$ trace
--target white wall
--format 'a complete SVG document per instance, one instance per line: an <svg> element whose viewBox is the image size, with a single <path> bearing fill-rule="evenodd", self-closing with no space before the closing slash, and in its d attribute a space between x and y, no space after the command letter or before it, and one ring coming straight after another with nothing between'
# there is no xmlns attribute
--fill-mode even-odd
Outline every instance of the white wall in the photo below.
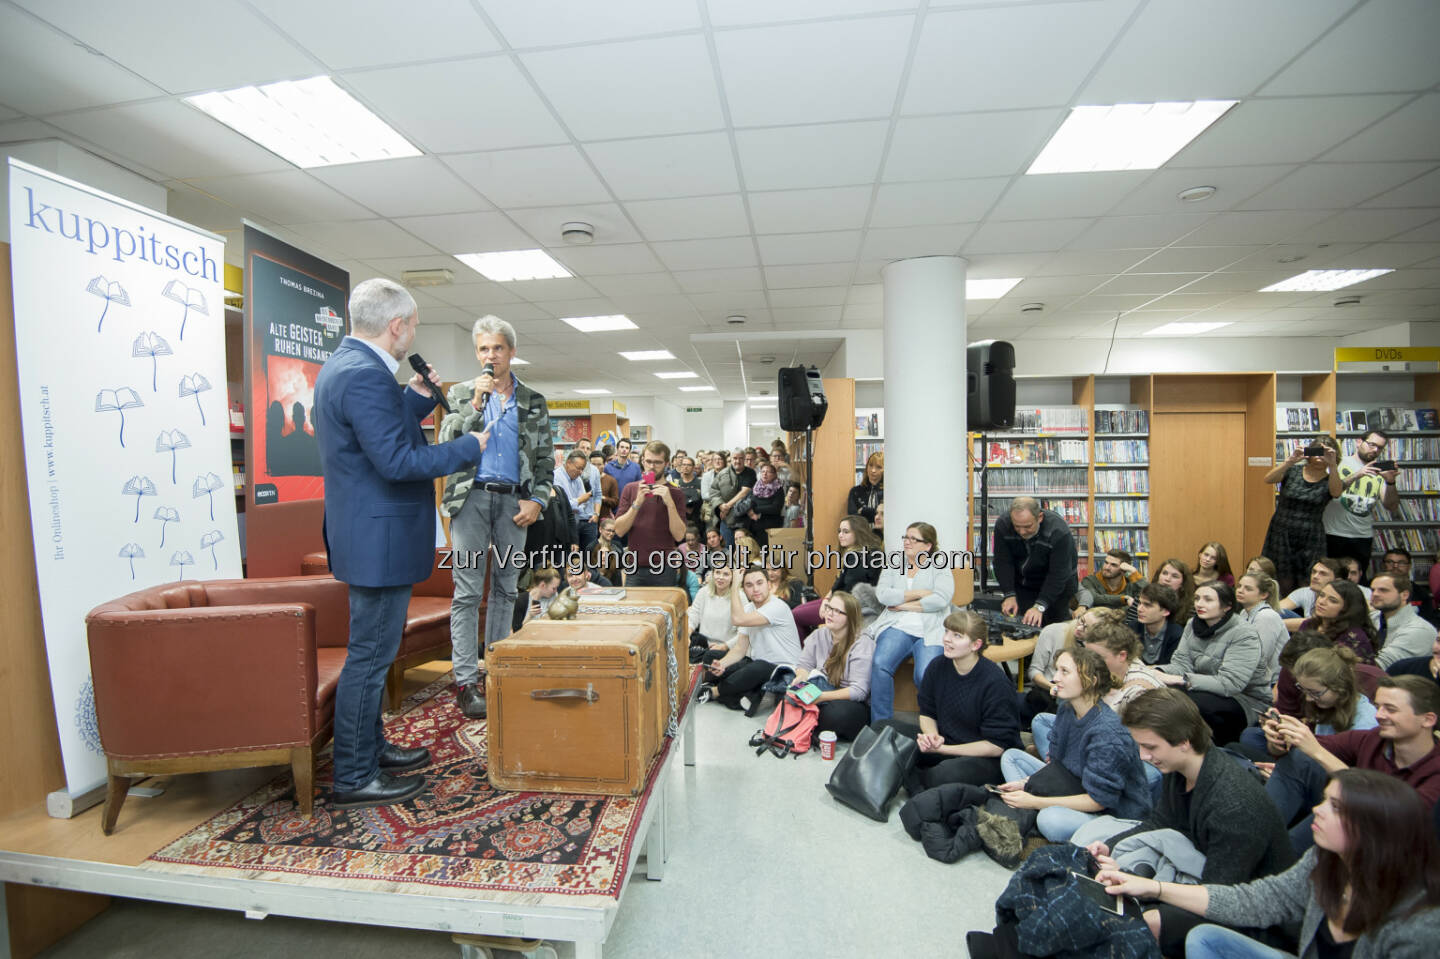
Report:
<svg viewBox="0 0 1440 959"><path fill-rule="evenodd" d="M134 202L160 213L167 212L168 191L163 187L122 167L59 140L40 140L0 146L0 157L12 157L83 184ZM0 193L0 241L9 242L8 177L5 187Z"/></svg>
<svg viewBox="0 0 1440 959"><path fill-rule="evenodd" d="M685 414L682 408L664 399L650 396L615 396L614 401L625 405L631 426L652 426L652 437L663 441L673 449L678 448L692 449L683 442L685 434Z"/></svg>
<svg viewBox="0 0 1440 959"><path fill-rule="evenodd" d="M684 421L682 446L692 454L698 449L714 450L723 445L724 435L724 417L722 408L717 406L712 408L704 408L698 413L683 413Z"/></svg>
<svg viewBox="0 0 1440 959"><path fill-rule="evenodd" d="M475 378L481 374L481 365L477 359L469 333L452 324L427 325L423 323L425 309L421 308L421 318L411 350L423 356L427 362L435 367L442 382L451 383ZM404 362L398 375L407 380L411 374L408 362ZM520 379L524 380L526 366L514 368Z"/></svg>
<svg viewBox="0 0 1440 959"><path fill-rule="evenodd" d="M731 450L746 445L748 441L748 403L744 401L725 401L723 405L723 438L725 448Z"/></svg>

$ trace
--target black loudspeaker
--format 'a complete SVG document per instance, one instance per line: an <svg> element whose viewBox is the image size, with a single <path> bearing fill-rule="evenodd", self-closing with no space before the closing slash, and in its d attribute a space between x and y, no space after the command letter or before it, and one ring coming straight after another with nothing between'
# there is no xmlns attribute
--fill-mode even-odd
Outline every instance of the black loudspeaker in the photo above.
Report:
<svg viewBox="0 0 1440 959"><path fill-rule="evenodd" d="M779 425L784 431L797 432L817 428L823 423L828 407L820 372L815 367L786 367L778 371L779 415Z"/></svg>
<svg viewBox="0 0 1440 959"><path fill-rule="evenodd" d="M967 429L972 430L1009 430L1014 424L1016 393L1014 377L1015 353L1013 345L1007 341L989 340L971 344L967 350Z"/></svg>

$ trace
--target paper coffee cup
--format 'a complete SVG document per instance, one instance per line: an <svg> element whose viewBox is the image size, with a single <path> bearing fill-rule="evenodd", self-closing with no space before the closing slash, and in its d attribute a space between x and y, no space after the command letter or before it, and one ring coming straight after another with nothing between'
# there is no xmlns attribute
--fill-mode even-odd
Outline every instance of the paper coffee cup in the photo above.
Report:
<svg viewBox="0 0 1440 959"><path fill-rule="evenodd" d="M823 760L833 760L835 756L837 737L835 731L822 731L818 738L820 754Z"/></svg>

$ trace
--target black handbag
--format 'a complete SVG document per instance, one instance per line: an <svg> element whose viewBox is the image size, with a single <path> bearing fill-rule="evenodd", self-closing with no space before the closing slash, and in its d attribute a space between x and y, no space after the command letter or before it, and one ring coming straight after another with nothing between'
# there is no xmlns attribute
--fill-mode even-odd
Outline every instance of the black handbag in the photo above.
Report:
<svg viewBox="0 0 1440 959"><path fill-rule="evenodd" d="M914 764L918 755L918 745L915 739L901 734L888 725L877 732L871 727L863 728L846 754L838 762L825 787L834 798L868 817L881 822L888 822L888 805L898 791L904 772Z"/></svg>

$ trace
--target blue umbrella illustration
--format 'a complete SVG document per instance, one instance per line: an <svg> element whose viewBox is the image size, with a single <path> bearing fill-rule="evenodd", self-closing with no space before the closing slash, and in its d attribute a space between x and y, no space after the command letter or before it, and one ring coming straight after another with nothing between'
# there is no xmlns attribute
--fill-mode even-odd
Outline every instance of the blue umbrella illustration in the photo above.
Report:
<svg viewBox="0 0 1440 959"><path fill-rule="evenodd" d="M162 522L162 533L159 548L163 548L165 543L165 533L168 522L180 522L179 510L173 507L161 506L156 508L154 514L154 518Z"/></svg>
<svg viewBox="0 0 1440 959"><path fill-rule="evenodd" d="M145 558L144 552L140 545L132 542L124 545L120 550L118 556L129 559L129 565L132 578L132 582L136 578L133 560L136 558Z"/></svg>
<svg viewBox="0 0 1440 959"><path fill-rule="evenodd" d="M199 394L212 389L211 385L206 377L197 372L190 375L182 376L178 388L178 397L195 396L197 408L200 412L202 427L206 422L199 398Z"/></svg>
<svg viewBox="0 0 1440 959"><path fill-rule="evenodd" d="M95 412L114 411L120 412L120 419L119 438L120 444L124 449L124 410L144 406L143 401L134 389L126 387L122 387L112 390L102 389L97 392L95 399Z"/></svg>
<svg viewBox="0 0 1440 959"><path fill-rule="evenodd" d="M216 570L218 570L218 557L215 551L215 547L219 542L224 540L224 536L222 532L217 529L202 534L200 541L201 548L210 548L212 555L212 561Z"/></svg>
<svg viewBox="0 0 1440 959"><path fill-rule="evenodd" d="M181 570L179 580L183 580L184 576L184 567L195 563L193 556L189 551L179 550L172 554L169 564L173 566L180 566Z"/></svg>
<svg viewBox="0 0 1440 959"><path fill-rule="evenodd" d="M223 487L223 482L217 474L210 472L201 476L197 476L192 485L192 498L198 499L203 496L209 496L210 520L214 520L214 508L213 493Z"/></svg>
<svg viewBox="0 0 1440 959"><path fill-rule="evenodd" d="M152 358L152 392L158 392L158 355L173 355L173 351L167 341L154 332L141 332L132 343L132 356L137 358L145 356Z"/></svg>
<svg viewBox="0 0 1440 959"><path fill-rule="evenodd" d="M137 499L134 522L138 524L141 498L145 496L153 496L157 493L155 484L147 476L134 475L126 481L122 489L122 495L135 495Z"/></svg>
<svg viewBox="0 0 1440 959"><path fill-rule="evenodd" d="M208 315L208 309L203 293L199 289L191 288L178 280L171 279L162 290L162 296L173 300L182 304L185 308L180 329L179 338L183 341L185 323L188 318L188 314L192 309L203 315Z"/></svg>
<svg viewBox="0 0 1440 959"><path fill-rule="evenodd" d="M100 332L109 307L113 302L125 306L132 306L128 293L118 281L108 281L102 274L91 279L87 285L86 292L101 297L106 301L97 325L97 333Z"/></svg>
<svg viewBox="0 0 1440 959"><path fill-rule="evenodd" d="M169 451L172 456L172 486L177 482L177 458L176 454L179 449L191 447L191 443L183 432L177 429L169 431L161 431L157 437L155 448L156 453Z"/></svg>

